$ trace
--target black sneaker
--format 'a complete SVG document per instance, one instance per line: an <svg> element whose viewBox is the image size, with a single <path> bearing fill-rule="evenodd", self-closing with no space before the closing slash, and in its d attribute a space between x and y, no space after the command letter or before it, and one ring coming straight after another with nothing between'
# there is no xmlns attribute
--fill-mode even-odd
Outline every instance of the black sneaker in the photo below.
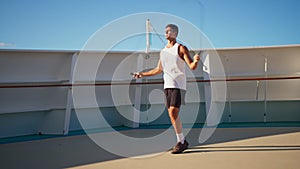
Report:
<svg viewBox="0 0 300 169"><path fill-rule="evenodd" d="M181 153L188 148L188 144L189 145L187 141L185 140L183 144L180 143L182 142L179 142L173 147L172 154L177 154Z"/></svg>

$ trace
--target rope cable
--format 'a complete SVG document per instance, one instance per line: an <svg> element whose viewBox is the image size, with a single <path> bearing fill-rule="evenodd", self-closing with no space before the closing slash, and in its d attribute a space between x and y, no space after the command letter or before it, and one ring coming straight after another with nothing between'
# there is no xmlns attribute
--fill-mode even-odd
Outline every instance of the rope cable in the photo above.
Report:
<svg viewBox="0 0 300 169"><path fill-rule="evenodd" d="M158 37L161 41L164 46L166 45L165 41L161 38L159 33L158 33L150 21L151 28L153 29L153 30L156 36L158 36Z"/></svg>

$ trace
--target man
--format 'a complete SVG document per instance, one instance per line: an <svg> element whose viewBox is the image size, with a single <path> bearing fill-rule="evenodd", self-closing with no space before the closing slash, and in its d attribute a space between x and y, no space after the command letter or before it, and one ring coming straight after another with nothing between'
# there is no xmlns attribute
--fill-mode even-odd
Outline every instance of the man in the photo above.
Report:
<svg viewBox="0 0 300 169"><path fill-rule="evenodd" d="M134 78L141 78L147 76L153 76L159 74L163 72L164 85L165 101L169 116L176 133L177 139L177 144L173 148L172 153L175 154L181 153L188 148L188 142L186 141L182 132L182 124L178 115L179 113L181 104L184 103L184 99L186 88L186 82L185 65L187 65L191 70L195 70L197 66L200 59L199 55L196 54L193 59L193 62L190 57L188 49L184 46L178 43L177 43L176 39L178 34L178 27L173 24L168 24L165 29L165 37L168 42L164 49L161 50L160 54L160 58L156 68L146 72L139 72L133 74Z"/></svg>

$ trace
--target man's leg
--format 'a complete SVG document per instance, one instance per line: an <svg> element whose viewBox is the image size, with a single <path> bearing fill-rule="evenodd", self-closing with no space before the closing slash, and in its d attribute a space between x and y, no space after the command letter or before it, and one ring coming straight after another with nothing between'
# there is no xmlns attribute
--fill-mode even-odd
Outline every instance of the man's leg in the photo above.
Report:
<svg viewBox="0 0 300 169"><path fill-rule="evenodd" d="M180 109L176 107L172 106L171 105L168 109L169 116L173 126L175 130L176 134L178 134L182 133L182 125L180 119L178 115L179 115L179 111Z"/></svg>
<svg viewBox="0 0 300 169"><path fill-rule="evenodd" d="M188 144L184 137L183 133L182 132L182 124L180 119L178 115L179 115L179 111L180 109L173 106L170 106L168 109L169 116L171 120L173 126L175 130L177 138L177 143L175 147L173 148L172 153L176 154L181 153L186 149L188 148Z"/></svg>

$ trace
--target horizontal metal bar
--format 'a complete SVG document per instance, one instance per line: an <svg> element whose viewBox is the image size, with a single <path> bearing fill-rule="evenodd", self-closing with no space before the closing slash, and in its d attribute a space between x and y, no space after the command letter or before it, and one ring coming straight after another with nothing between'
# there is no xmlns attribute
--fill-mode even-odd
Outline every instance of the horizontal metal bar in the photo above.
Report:
<svg viewBox="0 0 300 169"><path fill-rule="evenodd" d="M104 86L123 85L144 85L159 84L163 84L163 81L157 81L153 82L117 82L91 83L83 83L63 84L24 84L20 85L16 84L10 85L0 85L0 89L7 88L32 88L51 87L68 87L93 86ZM237 81L262 81L281 80L287 80L300 79L300 76L292 76L288 77L262 77L256 78L258 77L250 78L230 78L220 79L200 80L188 80L187 83L205 83L218 82Z"/></svg>

